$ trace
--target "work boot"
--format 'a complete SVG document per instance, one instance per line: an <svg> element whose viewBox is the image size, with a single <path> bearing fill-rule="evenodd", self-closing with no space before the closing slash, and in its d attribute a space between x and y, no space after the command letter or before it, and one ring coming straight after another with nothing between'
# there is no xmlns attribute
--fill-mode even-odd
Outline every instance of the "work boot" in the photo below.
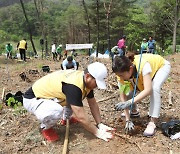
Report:
<svg viewBox="0 0 180 154"><path fill-rule="evenodd" d="M48 128L50 129L43 129L41 132L43 136L46 140L51 142L59 140L59 136L58 135L53 128Z"/></svg>

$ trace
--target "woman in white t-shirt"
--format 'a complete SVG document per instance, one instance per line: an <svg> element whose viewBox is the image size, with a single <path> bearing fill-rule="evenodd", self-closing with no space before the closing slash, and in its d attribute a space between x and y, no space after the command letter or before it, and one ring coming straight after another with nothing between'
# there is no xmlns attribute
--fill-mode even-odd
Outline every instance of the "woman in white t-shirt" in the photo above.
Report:
<svg viewBox="0 0 180 154"><path fill-rule="evenodd" d="M169 62L159 55L149 54L142 54L141 62L140 61L140 57L141 55L135 55L131 53L127 54L127 56L115 57L112 68L114 73L118 76L118 80L120 87L126 84L126 82L130 83L129 89L131 89L127 95L123 89L120 94L121 102L115 105L115 109L117 110L121 110L125 109L126 123L125 129L130 130L134 129L134 125L130 119L129 111L129 107L132 107L131 108L144 98L148 96L150 96L150 107L149 111L150 121L147 126L147 127L144 132L144 136L153 136L155 133L157 118L159 118L161 105L161 95L160 97L161 88L163 84L168 77L170 70L171 67ZM132 100L132 96L128 98L128 94L132 93L136 83L136 79L138 77L137 88L140 92L136 97L135 95L134 100ZM137 112L135 108L134 110L131 109L132 112ZM140 69L139 66L139 62L140 64Z"/></svg>

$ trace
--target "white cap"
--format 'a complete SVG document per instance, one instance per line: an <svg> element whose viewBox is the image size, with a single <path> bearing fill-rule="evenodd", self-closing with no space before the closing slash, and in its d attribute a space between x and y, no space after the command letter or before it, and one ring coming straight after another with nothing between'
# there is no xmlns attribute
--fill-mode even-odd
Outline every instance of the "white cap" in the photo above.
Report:
<svg viewBox="0 0 180 154"><path fill-rule="evenodd" d="M88 72L95 78L96 82L97 85L99 89L106 89L106 86L105 79L107 76L107 69L105 65L101 63L97 62L93 62L95 63L90 64L87 69L88 69Z"/></svg>

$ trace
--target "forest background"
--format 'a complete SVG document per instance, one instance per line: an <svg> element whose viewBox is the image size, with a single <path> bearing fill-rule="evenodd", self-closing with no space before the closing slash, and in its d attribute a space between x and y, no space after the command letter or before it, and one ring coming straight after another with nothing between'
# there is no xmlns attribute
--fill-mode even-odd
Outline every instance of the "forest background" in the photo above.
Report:
<svg viewBox="0 0 180 154"><path fill-rule="evenodd" d="M161 54L170 54L174 52L180 52L180 0L94 0L96 1L88 0L0 0L0 54L5 53L5 46L8 42L12 44L15 52L17 44L21 39L26 38L28 42L28 48L29 54L38 53L43 49L47 54L50 53L50 48L52 43L62 44L65 49L65 44L73 44L94 43L94 49L101 53L102 53L116 45L118 41L123 35L127 35L127 42L128 50L133 51L137 51L140 47L143 38L148 39L150 35L156 40L157 46L157 51ZM40 44L40 39L43 39L45 43L42 47Z"/></svg>

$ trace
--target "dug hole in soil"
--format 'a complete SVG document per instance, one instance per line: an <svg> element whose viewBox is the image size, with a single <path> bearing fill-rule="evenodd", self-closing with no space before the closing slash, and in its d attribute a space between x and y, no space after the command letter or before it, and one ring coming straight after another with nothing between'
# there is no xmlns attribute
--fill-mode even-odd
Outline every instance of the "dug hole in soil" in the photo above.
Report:
<svg viewBox="0 0 180 154"><path fill-rule="evenodd" d="M164 57L170 62L172 67L170 75L168 79L162 87L162 99L161 114L157 126L157 131L154 137L150 138L143 137L143 132L148 122L149 97L138 104L140 114L140 118L132 119L135 125L135 129L131 134L125 135L124 128L125 124L124 119L120 116L122 112L114 111L114 105L119 101L119 91L117 85L116 78L111 69L111 59L94 59L90 61L98 61L104 63L108 69L108 77L106 81L108 86L107 90L95 90L95 96L97 101L99 101L99 105L103 123L104 123L117 129L116 134L113 139L108 142L99 139L87 131L79 124L74 124L70 125L68 149L68 154L100 154L104 153L109 154L121 154L125 153L132 154L147 153L154 154L176 154L180 153L180 139L172 140L162 134L161 127L161 122L166 122L172 119L180 119L180 101L179 97L180 91L180 53ZM59 141L52 143L44 140L39 131L39 123L33 115L25 111L22 107L16 110L3 104L3 107L0 111L0 154L16 154L14 153L23 154L60 154L62 153L66 129L66 126L62 126L58 123L55 128L60 137ZM11 92L12 93L19 91L25 92L36 80L49 73L42 71L42 66L49 66L51 71L59 70L62 60L58 61L35 59L28 59L26 63L16 60L7 60L3 55L0 59L0 94L5 86L5 93ZM80 63L80 69L84 69L88 65L90 60L87 56L79 56L74 59ZM84 101L84 107L91 121L95 124L86 101ZM19 75L23 73L24 78Z"/></svg>

